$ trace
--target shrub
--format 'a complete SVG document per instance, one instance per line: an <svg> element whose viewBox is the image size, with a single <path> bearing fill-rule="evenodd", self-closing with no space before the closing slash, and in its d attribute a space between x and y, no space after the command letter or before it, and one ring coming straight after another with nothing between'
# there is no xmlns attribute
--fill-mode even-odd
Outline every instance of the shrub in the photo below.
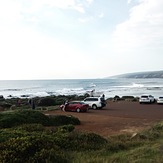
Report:
<svg viewBox="0 0 163 163"><path fill-rule="evenodd" d="M46 97L41 99L38 101L38 106L52 106L56 105L56 102L54 98L50 97Z"/></svg>
<svg viewBox="0 0 163 163"><path fill-rule="evenodd" d="M117 95L113 98L115 102L116 101L118 101L122 99Z"/></svg>
<svg viewBox="0 0 163 163"><path fill-rule="evenodd" d="M57 132L62 132L63 133L68 132L72 132L75 128L73 125L69 124L70 125L64 125L57 128Z"/></svg>
<svg viewBox="0 0 163 163"><path fill-rule="evenodd" d="M122 100L132 100L136 97L133 96L122 96Z"/></svg>
<svg viewBox="0 0 163 163"><path fill-rule="evenodd" d="M71 116L58 115L56 116L50 116L51 124L51 125L58 126L66 125L70 124L75 125L80 125L80 120L78 118Z"/></svg>
<svg viewBox="0 0 163 163"><path fill-rule="evenodd" d="M67 149L76 150L96 150L100 149L106 145L107 141L107 140L99 135L98 135L94 133L78 133L72 132L71 134L70 132L68 139L67 137L68 141L68 142L72 142L68 144L66 145L68 145Z"/></svg>
<svg viewBox="0 0 163 163"><path fill-rule="evenodd" d="M0 101L0 106L4 108L9 108L13 105L10 103L5 102L7 101L2 101L1 103Z"/></svg>
<svg viewBox="0 0 163 163"><path fill-rule="evenodd" d="M0 127L3 128L13 127L19 125L21 125L27 123L39 123L43 125L49 125L50 121L48 117L42 113L37 111L29 110L25 110L21 111L18 111L7 113L0 114Z"/></svg>
<svg viewBox="0 0 163 163"><path fill-rule="evenodd" d="M13 127L24 124L35 124L33 123L42 124L44 126L59 126L71 124L74 125L79 125L80 123L79 119L72 116L56 115L58 116L49 116L49 117L38 111L30 110L20 110L18 111L7 113L0 114L0 127L3 128L8 128Z"/></svg>
<svg viewBox="0 0 163 163"><path fill-rule="evenodd" d="M59 147L55 145L51 138L46 136L40 135L42 136L30 136L26 137L16 138L11 139L6 142L0 144L0 151L1 155L0 156L0 162L10 162L14 163L29 162L42 162L40 163L47 162L62 162L60 163L68 162L65 155L60 149Z"/></svg>
<svg viewBox="0 0 163 163"><path fill-rule="evenodd" d="M10 139L19 137L23 137L28 135L28 133L24 131L15 129L1 129L0 132L0 143L3 142L8 141Z"/></svg>
<svg viewBox="0 0 163 163"><path fill-rule="evenodd" d="M13 128L16 130L23 130L29 132L42 132L46 129L45 128L42 124L24 124L20 126Z"/></svg>

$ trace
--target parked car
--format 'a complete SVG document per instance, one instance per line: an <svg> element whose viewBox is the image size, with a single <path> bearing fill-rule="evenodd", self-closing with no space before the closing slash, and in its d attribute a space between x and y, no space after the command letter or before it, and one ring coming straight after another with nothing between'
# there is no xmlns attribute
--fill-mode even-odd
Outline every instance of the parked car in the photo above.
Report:
<svg viewBox="0 0 163 163"><path fill-rule="evenodd" d="M140 104L145 103L154 103L155 101L155 100L154 96L146 94L143 95L142 94L139 100L139 101Z"/></svg>
<svg viewBox="0 0 163 163"><path fill-rule="evenodd" d="M89 109L89 105L84 103L85 102L77 101L72 101L70 102L69 102L60 106L61 110L66 111L83 112L87 112Z"/></svg>
<svg viewBox="0 0 163 163"><path fill-rule="evenodd" d="M83 102L87 104L93 109L102 108L106 106L106 100L102 97L88 97L84 99Z"/></svg>
<svg viewBox="0 0 163 163"><path fill-rule="evenodd" d="M163 104L163 96L160 96L157 100L157 104Z"/></svg>

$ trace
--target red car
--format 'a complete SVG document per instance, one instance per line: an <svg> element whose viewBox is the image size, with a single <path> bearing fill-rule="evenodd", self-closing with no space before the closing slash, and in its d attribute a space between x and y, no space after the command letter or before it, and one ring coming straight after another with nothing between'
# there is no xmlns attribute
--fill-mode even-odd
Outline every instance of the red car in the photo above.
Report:
<svg viewBox="0 0 163 163"><path fill-rule="evenodd" d="M72 102L68 102L68 103L64 105L64 104L60 106L61 110L65 111L69 111L82 112L87 112L89 108L89 105L84 103L85 102L77 101L70 101Z"/></svg>

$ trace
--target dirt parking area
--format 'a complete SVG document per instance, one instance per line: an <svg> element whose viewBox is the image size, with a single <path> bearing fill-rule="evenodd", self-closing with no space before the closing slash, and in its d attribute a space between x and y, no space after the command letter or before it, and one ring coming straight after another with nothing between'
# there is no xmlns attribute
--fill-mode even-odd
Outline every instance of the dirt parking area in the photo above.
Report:
<svg viewBox="0 0 163 163"><path fill-rule="evenodd" d="M98 110L94 110L90 109L89 112L84 113L68 112L64 112L60 110L54 111L49 111L45 113L47 114L62 115L71 115L77 117L81 121L81 125L75 127L77 131L78 130L86 132L93 132L105 137L112 135L124 133L133 133L138 132L144 129L149 127L155 123L163 120L163 105L153 104L140 104L137 102L126 102L128 101L111 102L109 100L106 107L102 109Z"/></svg>

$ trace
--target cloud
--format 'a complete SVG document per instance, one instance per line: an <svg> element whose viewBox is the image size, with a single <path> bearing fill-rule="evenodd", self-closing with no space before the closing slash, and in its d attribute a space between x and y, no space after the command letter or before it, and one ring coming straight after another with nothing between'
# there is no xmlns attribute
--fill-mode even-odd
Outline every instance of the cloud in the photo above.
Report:
<svg viewBox="0 0 163 163"><path fill-rule="evenodd" d="M27 3L31 4L30 5L30 8L27 10L30 12L34 12L40 10L45 6L47 6L51 8L70 9L77 11L82 14L85 13L85 7L91 5L93 2L93 0L85 0L81 2L76 0L33 0Z"/></svg>
<svg viewBox="0 0 163 163"><path fill-rule="evenodd" d="M99 18L103 18L104 17L104 13L102 11L98 16Z"/></svg>
<svg viewBox="0 0 163 163"><path fill-rule="evenodd" d="M95 0L85 0L90 4L92 4L94 1Z"/></svg>
<svg viewBox="0 0 163 163"><path fill-rule="evenodd" d="M90 17L78 18L78 21L82 23L86 23L91 21L95 19L94 18L93 16L88 16Z"/></svg>
<svg viewBox="0 0 163 163"><path fill-rule="evenodd" d="M6 70L2 72L1 71L1 75L0 79L25 79L30 78L28 79L45 78L52 78L53 76L57 78L63 78L63 76L67 78L73 76L73 73L80 69L79 62L74 62L73 59L77 57L80 62L89 65L89 61L85 61L84 55L75 47L72 44L62 40L57 39L41 34L37 31L29 27L23 28L15 26L12 26L12 28L8 28L4 30L0 31L1 38L0 39L1 49L0 47L1 58L4 62L1 62L0 68ZM75 66L75 71L74 69Z"/></svg>
<svg viewBox="0 0 163 163"><path fill-rule="evenodd" d="M140 0L140 3L131 9L130 12L129 19L122 23L117 25L113 35L113 40L115 49L123 50L135 48L141 48L162 47L163 31L163 9L162 11L163 5L163 1L161 0L157 0L153 1L149 0Z"/></svg>
<svg viewBox="0 0 163 163"><path fill-rule="evenodd" d="M132 0L128 0L127 3L130 4Z"/></svg>
<svg viewBox="0 0 163 163"><path fill-rule="evenodd" d="M4 24L4 23L6 24L10 23L14 23L22 19L22 17L20 13L21 9L22 9L22 5L21 4L17 2L13 2L12 0L7 0L3 1L0 1L0 24Z"/></svg>

